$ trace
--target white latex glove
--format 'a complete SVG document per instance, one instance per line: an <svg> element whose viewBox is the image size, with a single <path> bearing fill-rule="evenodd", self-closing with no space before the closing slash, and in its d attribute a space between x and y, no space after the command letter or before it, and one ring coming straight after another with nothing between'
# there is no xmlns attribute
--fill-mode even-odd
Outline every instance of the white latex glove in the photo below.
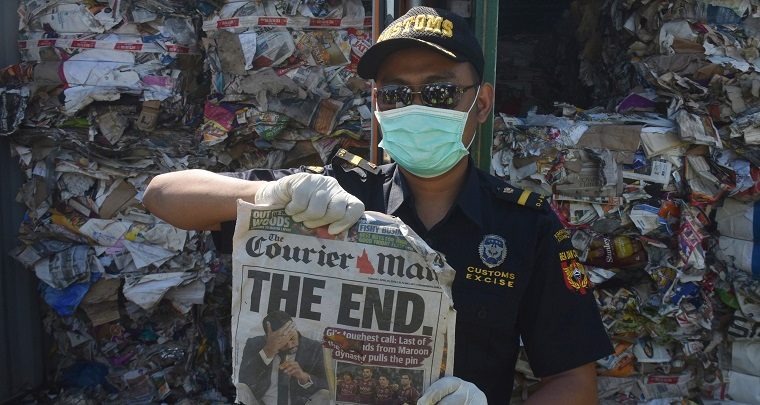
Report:
<svg viewBox="0 0 760 405"><path fill-rule="evenodd" d="M484 393L478 387L471 383L456 377L443 377L435 382L425 391L423 396L418 401L416 405L487 405L487 399Z"/></svg>
<svg viewBox="0 0 760 405"><path fill-rule="evenodd" d="M301 222L309 228L313 228L329 224L328 232L333 235L337 234L349 228L363 215L365 207L359 199L345 191L334 178L316 174L306 173L296 173L267 183L259 188L255 196L255 203L285 208L285 212L292 217L294 221Z"/></svg>

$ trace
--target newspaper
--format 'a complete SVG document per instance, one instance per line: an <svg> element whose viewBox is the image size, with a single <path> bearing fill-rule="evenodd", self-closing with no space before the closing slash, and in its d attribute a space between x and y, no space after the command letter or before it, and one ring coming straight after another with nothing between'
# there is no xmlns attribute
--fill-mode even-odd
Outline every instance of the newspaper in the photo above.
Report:
<svg viewBox="0 0 760 405"><path fill-rule="evenodd" d="M237 401L247 404L415 404L421 393L435 380L452 372L455 316L451 294L454 271L445 261L443 256L429 247L409 228L395 217L369 211L350 229L338 235L329 235L325 227L310 229L294 221L282 209L250 204L239 199L233 249L233 295L232 306L233 380L237 388Z"/></svg>

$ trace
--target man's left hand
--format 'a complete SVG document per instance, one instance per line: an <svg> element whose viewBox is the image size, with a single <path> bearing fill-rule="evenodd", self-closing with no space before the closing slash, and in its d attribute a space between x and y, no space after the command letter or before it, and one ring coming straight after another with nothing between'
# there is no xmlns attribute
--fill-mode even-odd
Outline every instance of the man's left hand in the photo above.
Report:
<svg viewBox="0 0 760 405"><path fill-rule="evenodd" d="M418 400L417 405L487 405L487 400L485 395L478 387L471 383L456 377L443 377L435 382L427 389L422 397Z"/></svg>
<svg viewBox="0 0 760 405"><path fill-rule="evenodd" d="M284 372L288 375L292 377L297 379L300 384L306 384L310 379L310 375L302 370L299 363L295 361L285 361L279 366L280 370Z"/></svg>

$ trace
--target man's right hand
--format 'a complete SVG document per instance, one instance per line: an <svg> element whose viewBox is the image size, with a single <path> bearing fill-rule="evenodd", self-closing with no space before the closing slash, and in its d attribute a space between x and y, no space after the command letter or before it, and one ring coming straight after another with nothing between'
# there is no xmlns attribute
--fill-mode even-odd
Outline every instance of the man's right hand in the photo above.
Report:
<svg viewBox="0 0 760 405"><path fill-rule="evenodd" d="M268 358L273 358L283 348L287 346L293 335L297 333L295 325L293 321L289 321L277 330L273 331L269 322L266 323L266 342L263 349Z"/></svg>
<svg viewBox="0 0 760 405"><path fill-rule="evenodd" d="M255 194L255 203L285 208L285 212L292 217L294 221L301 222L309 228L313 228L329 224L328 232L334 235L346 230L360 218L364 212L364 205L359 199L345 191L334 178L310 173L296 173L262 185Z"/></svg>

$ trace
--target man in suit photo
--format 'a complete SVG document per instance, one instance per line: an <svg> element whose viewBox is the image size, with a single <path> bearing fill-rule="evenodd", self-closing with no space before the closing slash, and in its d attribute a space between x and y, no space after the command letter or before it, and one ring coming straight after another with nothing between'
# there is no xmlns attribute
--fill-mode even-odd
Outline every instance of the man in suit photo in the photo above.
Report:
<svg viewBox="0 0 760 405"><path fill-rule="evenodd" d="M261 322L266 334L247 339L243 352L239 373L239 382L247 385L258 402L263 405L297 405L326 403L330 400L321 345L318 341L304 337L299 333L293 320L286 312L277 310L269 313Z"/></svg>

